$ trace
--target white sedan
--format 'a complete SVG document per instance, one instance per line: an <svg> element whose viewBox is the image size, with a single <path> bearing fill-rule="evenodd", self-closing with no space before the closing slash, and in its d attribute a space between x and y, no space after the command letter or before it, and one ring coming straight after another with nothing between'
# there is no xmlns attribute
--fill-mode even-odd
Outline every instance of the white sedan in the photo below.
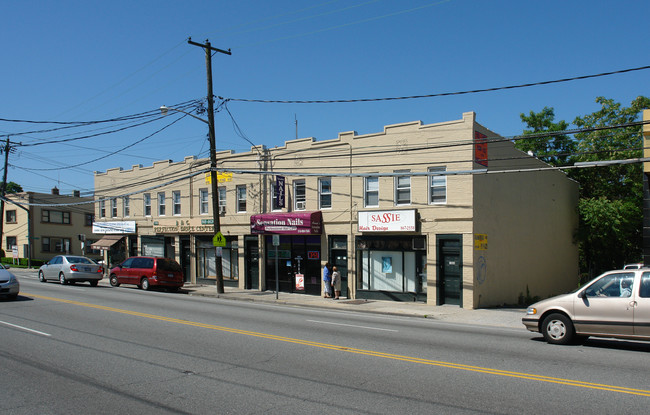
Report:
<svg viewBox="0 0 650 415"><path fill-rule="evenodd" d="M8 271L9 266L4 265L0 263L0 297L6 297L10 299L16 299L18 296L20 288L19 283L17 279L14 274Z"/></svg>

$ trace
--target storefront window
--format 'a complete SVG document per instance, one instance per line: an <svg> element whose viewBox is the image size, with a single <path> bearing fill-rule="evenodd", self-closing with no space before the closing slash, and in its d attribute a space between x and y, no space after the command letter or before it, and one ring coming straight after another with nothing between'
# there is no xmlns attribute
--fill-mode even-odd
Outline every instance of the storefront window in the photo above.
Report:
<svg viewBox="0 0 650 415"><path fill-rule="evenodd" d="M209 237L204 240L200 240L197 245L197 278L202 279L216 279L216 250ZM239 260L237 240L227 240L227 246L222 249L222 273L224 280L229 280L236 281L239 277L239 270L238 266Z"/></svg>

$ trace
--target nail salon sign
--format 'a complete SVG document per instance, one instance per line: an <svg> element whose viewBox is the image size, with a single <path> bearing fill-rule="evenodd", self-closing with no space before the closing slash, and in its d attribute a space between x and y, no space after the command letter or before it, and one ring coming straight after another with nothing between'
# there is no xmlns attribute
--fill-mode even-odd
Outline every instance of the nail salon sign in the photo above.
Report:
<svg viewBox="0 0 650 415"><path fill-rule="evenodd" d="M416 210L393 210L391 211L358 212L358 226L360 232L412 232L416 231Z"/></svg>

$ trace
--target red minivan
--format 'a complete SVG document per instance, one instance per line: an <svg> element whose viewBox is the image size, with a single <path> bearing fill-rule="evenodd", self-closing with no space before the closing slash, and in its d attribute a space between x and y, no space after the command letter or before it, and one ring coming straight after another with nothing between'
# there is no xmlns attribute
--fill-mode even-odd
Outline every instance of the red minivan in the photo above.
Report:
<svg viewBox="0 0 650 415"><path fill-rule="evenodd" d="M183 286L184 280L181 266L175 260L161 257L153 257L135 256L127 259L121 264L111 270L109 280L111 285L116 287L122 284L133 284L145 290L149 290L155 286L165 287L170 291L178 291Z"/></svg>

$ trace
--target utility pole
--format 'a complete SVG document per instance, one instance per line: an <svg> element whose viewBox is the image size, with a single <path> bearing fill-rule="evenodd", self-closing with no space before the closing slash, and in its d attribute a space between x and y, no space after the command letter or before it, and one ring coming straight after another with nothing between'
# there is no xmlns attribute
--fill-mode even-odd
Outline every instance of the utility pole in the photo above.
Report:
<svg viewBox="0 0 650 415"><path fill-rule="evenodd" d="M213 223L215 236L220 234L219 200L218 191L217 166L215 136L214 113L214 100L212 82L212 67L211 63L212 51L221 53L231 55L230 49L226 51L217 48L213 48L208 40L203 44L197 43L188 38L188 43L205 49L207 77L207 100L208 106L207 111L209 131L210 157L210 172L212 196ZM221 256L216 256L216 283L217 293L224 293L224 288L222 264L222 260Z"/></svg>
<svg viewBox="0 0 650 415"><path fill-rule="evenodd" d="M5 204L4 200L6 193L6 187L8 164L8 158L10 150L10 143L9 136L7 136L6 144L3 150L4 152L4 165L3 180L0 186L0 193L2 197L0 200L0 251L2 251L2 244L4 228L4 216Z"/></svg>

